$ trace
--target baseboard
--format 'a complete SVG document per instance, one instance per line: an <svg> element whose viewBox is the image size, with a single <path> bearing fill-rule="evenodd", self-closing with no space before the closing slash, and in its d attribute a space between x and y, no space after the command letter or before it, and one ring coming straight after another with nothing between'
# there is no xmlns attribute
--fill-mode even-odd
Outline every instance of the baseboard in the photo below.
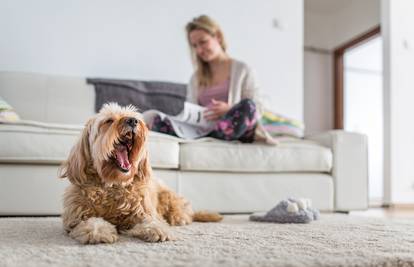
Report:
<svg viewBox="0 0 414 267"><path fill-rule="evenodd" d="M414 209L414 203L399 203L397 204L390 204L389 203L388 208L393 209Z"/></svg>

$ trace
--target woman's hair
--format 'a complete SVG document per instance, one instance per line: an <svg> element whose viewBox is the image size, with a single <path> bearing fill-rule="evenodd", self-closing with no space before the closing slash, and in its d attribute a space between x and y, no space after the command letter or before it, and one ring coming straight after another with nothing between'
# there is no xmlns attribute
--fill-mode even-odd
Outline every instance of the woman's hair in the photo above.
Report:
<svg viewBox="0 0 414 267"><path fill-rule="evenodd" d="M218 37L220 45L224 52L226 52L227 45L226 44L223 33L220 27L216 22L206 15L202 15L195 18L186 25L187 38L190 48L193 62L196 66L196 74L198 82L199 87L210 86L212 78L212 74L208 63L203 61L200 57L197 56L191 44L190 39L190 33L195 30L202 30L206 32L214 37Z"/></svg>

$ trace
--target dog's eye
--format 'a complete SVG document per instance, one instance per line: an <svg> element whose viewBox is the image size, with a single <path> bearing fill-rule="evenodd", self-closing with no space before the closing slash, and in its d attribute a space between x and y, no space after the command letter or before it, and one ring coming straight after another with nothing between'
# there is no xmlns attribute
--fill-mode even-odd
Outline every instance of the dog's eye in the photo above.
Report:
<svg viewBox="0 0 414 267"><path fill-rule="evenodd" d="M109 119L104 122L107 124L112 124L113 123L113 119Z"/></svg>

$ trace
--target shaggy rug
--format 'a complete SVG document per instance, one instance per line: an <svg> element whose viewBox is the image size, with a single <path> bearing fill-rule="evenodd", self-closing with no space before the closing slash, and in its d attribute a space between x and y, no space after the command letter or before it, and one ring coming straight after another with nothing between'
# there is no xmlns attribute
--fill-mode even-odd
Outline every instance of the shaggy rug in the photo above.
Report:
<svg viewBox="0 0 414 267"><path fill-rule="evenodd" d="M55 217L39 218L0 218L0 266L198 266L366 266L414 266L414 221L390 220L335 214L323 214L320 220L307 224L280 224L249 222L246 215L226 216L222 223L197 223L184 227L174 227L174 231L180 240L161 243L145 243L133 238L121 237L118 243L107 245L81 245L71 239L63 232L60 218Z"/></svg>

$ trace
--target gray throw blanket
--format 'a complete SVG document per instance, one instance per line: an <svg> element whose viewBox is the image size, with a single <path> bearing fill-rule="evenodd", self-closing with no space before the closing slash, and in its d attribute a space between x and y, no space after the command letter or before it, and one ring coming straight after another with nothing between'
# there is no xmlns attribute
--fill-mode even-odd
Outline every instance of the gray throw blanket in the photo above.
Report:
<svg viewBox="0 0 414 267"><path fill-rule="evenodd" d="M142 112L151 109L155 109L170 115L177 115L183 110L186 97L186 84L167 82L129 80L107 79L87 79L87 83L94 85L96 94L95 105L95 111L98 112L101 108L103 104L110 102L116 102L123 106L131 104L135 106Z"/></svg>

